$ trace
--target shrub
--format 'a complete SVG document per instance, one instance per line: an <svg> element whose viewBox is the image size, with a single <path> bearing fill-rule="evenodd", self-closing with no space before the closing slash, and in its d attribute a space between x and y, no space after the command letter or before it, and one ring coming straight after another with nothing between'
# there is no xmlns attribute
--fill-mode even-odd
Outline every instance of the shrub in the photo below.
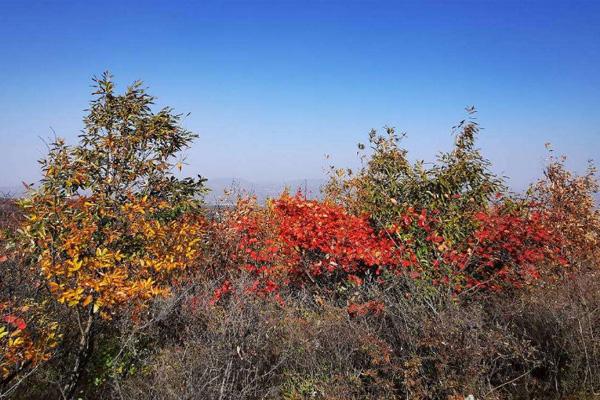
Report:
<svg viewBox="0 0 600 400"><path fill-rule="evenodd" d="M532 185L529 190L530 197L548 217L546 221L547 225L562 235L563 239L562 247L565 254L572 266L597 268L600 258L600 210L596 207L594 196L598 191L599 187L596 177L596 170L591 163L584 175L578 176L567 170L565 165L566 157L555 157L548 144L547 146L550 150L550 160L544 171L544 178Z"/></svg>
<svg viewBox="0 0 600 400"><path fill-rule="evenodd" d="M460 251L451 250L444 255L447 262L454 266L456 277L463 286L455 286L459 290L466 289L487 288L498 291L505 287L519 287L540 278L540 267L548 266L566 265L566 261L561 255L561 237L554 229L550 230L547 215L531 209L528 205L514 208L509 204L503 204L478 213L474 217L479 226L466 241L467 248Z"/></svg>
<svg viewBox="0 0 600 400"><path fill-rule="evenodd" d="M554 288L549 294L542 287L508 296L489 293L475 302L459 300L441 291L425 290L404 276L393 276L387 286L367 285L353 289L348 307L340 304L338 297L304 291L282 292L285 306L246 290L253 282L241 278L231 282L232 294L215 305L209 301L215 286L203 285L164 321L163 329L170 333L162 345L144 359L137 373L121 378L116 385L125 398L215 398L246 399L269 398L308 399L459 399L471 394L478 398L559 398L567 394L584 395L598 390L598 313L597 282L580 278L569 285ZM159 337L163 334L153 330L149 335ZM353 308L367 311L352 313ZM549 303L547 295L557 300Z"/></svg>
<svg viewBox="0 0 600 400"><path fill-rule="evenodd" d="M319 305L306 296L285 297L286 306L282 307L271 300L258 297L246 290L251 282L237 279L232 285L235 289L230 297L216 305L211 305L209 295L214 287L202 287L178 316L184 329L176 332L180 341L175 341L148 359L142 373L119 383L127 398L175 399L180 398L226 398L230 399L283 398L291 399L302 398L392 398L393 388L392 382L380 379L378 371L391 367L386 354L391 350L374 335L368 326L348 319L345 308L336 307L323 301Z"/></svg>
<svg viewBox="0 0 600 400"><path fill-rule="evenodd" d="M345 282L349 279L360 280L367 274L378 275L383 267L396 265L396 245L386 232L375 233L367 218L351 215L341 207L330 203L304 199L300 194L293 197L284 193L280 198L272 200L266 209L257 209L250 200L241 200L235 209L229 212L217 227L225 235L229 235L237 245L236 251L230 256L229 265L233 273L244 271L254 277L252 291L265 294L277 294L280 288L290 286L301 287L307 284L330 286ZM228 289L226 281L216 296L221 297Z"/></svg>

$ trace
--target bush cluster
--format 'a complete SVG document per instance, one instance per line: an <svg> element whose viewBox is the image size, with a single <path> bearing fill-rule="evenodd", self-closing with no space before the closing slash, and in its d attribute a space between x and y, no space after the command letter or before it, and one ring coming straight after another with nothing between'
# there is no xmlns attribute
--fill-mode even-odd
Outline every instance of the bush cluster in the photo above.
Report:
<svg viewBox="0 0 600 400"><path fill-rule="evenodd" d="M475 144L479 130L472 107L466 119L454 128L455 146L431 163L411 162L395 130L387 127L385 136L371 131L368 146L361 145L363 165L357 172L333 167L321 200L307 199L303 193L285 192L261 205L250 196L240 195L232 207L214 209L202 203L204 179L177 179L172 171L182 166L181 152L190 146L195 135L181 127L181 117L168 108L153 112L154 99L137 83L118 95L109 74L99 77L80 141L72 146L57 138L42 163L43 180L21 200L0 202L0 318L0 396L16 398L225 399L488 399L593 398L600 392L600 214L593 200L598 186L593 166L581 177L567 170L563 159L552 155L544 174L524 195L510 193Z"/></svg>

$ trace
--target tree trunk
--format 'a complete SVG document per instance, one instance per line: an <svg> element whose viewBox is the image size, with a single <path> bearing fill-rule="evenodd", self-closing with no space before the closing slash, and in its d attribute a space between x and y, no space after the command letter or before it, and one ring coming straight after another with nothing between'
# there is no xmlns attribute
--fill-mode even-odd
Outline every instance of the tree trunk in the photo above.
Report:
<svg viewBox="0 0 600 400"><path fill-rule="evenodd" d="M93 307L90 305L88 312L88 317L84 327L82 327L78 350L74 365L69 377L67 384L63 387L63 394L66 399L70 400L74 398L75 391L80 380L81 374L87 363L91 352L93 335L93 327L95 319L95 315L93 312Z"/></svg>

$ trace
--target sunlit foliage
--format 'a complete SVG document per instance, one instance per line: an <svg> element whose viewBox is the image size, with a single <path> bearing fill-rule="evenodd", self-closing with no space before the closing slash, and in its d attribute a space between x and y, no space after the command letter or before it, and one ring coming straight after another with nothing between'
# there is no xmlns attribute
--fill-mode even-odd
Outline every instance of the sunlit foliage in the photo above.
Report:
<svg viewBox="0 0 600 400"><path fill-rule="evenodd" d="M197 136L182 127L182 117L168 108L154 110L154 100L137 81L119 95L109 73L98 78L79 142L70 145L58 137L50 143L47 157L41 161L42 178L21 201L0 203L0 221L0 396L50 393L45 385L52 382L54 398L126 398L125 392L145 399L151 393L166 393L163 398L391 398L465 398L466 389L482 398L511 398L533 394L591 392L599 388L598 295L586 288L596 288L600 242L600 215L593 199L598 187L593 166L581 177L568 171L563 158L552 157L543 177L523 196L509 193L475 144L479 130L473 107L454 129L454 148L439 155L434 163L411 162L394 128L369 134L369 149L359 144L363 165L357 172L333 168L322 200L285 192L261 205L253 197L241 196L232 207L212 208L203 205L204 179L176 178L184 162L182 154ZM551 293L556 301L539 304L540 294ZM38 379L31 389L21 384L28 379Z"/></svg>
<svg viewBox="0 0 600 400"><path fill-rule="evenodd" d="M114 318L124 306L143 306L146 300L169 293L171 277L191 266L198 255L202 232L202 219L199 213L200 198L203 190L203 180L177 180L172 171L183 160L174 158L189 146L195 135L180 126L180 117L167 108L154 113L151 108L154 100L137 81L122 96L114 93L114 84L109 74L105 74L96 82L94 95L78 145L69 146L60 138L51 144L48 157L41 161L43 178L39 186L20 203L27 217L21 229L25 255L43 277L48 288L58 302L75 309L82 326L80 343L73 371L65 387L67 397L72 395L91 348L97 317Z"/></svg>

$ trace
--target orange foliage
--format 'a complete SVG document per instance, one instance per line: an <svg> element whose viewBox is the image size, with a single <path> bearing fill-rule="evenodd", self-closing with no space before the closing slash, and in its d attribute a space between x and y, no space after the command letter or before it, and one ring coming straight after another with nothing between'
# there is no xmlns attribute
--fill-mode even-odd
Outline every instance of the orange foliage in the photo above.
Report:
<svg viewBox="0 0 600 400"><path fill-rule="evenodd" d="M169 278L174 272L181 271L192 265L199 253L199 243L202 237L203 220L194 214L187 214L175 219L161 219L156 216L168 206L164 201L153 200L129 194L125 202L116 210L106 209L94 196L77 198L64 204L63 212L58 213L51 202L49 207L44 207L45 202L38 202L28 209L29 230L37 229L39 233L35 237L35 245L39 252L39 266L53 294L60 303L64 303L71 307L93 305L95 311L100 309L102 316L109 317L113 309L125 304L140 304L144 300L157 296L165 296L169 291ZM50 235L39 232L50 228L37 224L50 218L58 218Z"/></svg>
<svg viewBox="0 0 600 400"><path fill-rule="evenodd" d="M565 168L565 157L557 158L551 155L550 162L544 172L544 177L531 187L530 193L538 208L547 215L547 227L560 233L563 239L563 249L567 257L572 264L598 268L600 257L600 211L596 206L594 196L600 188L596 179L596 170L591 164L584 175L575 175Z"/></svg>

